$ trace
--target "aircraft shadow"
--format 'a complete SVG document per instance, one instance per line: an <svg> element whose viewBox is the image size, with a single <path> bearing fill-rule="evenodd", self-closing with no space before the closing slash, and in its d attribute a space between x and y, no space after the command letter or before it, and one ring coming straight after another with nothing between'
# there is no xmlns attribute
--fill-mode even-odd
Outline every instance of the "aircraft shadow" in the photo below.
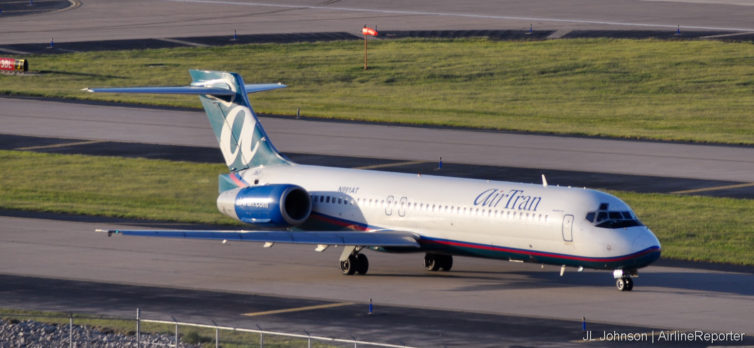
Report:
<svg viewBox="0 0 754 348"><path fill-rule="evenodd" d="M549 270L496 272L486 271L482 272L474 271L429 272L425 274L368 274L367 276L381 277L420 278L435 278L464 279L472 281L483 281L484 283L458 287L452 291L480 291L541 288L593 286L597 287L612 286L614 282L611 272L586 272L582 273L571 270L567 270L564 276L560 277L558 271L553 269ZM754 296L754 275L746 273L689 272L640 272L640 276L635 279L636 290L643 291L657 291L650 288L658 287L672 289L680 291L698 291L724 293L735 295Z"/></svg>

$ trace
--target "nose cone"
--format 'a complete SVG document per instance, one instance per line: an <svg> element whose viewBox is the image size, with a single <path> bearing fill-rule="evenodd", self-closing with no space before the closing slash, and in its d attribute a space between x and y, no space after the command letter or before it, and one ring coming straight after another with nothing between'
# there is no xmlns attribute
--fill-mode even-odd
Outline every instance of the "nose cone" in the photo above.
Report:
<svg viewBox="0 0 754 348"><path fill-rule="evenodd" d="M632 251L642 254L641 259L641 267L645 266L659 259L661 252L661 248L659 240L657 238L648 228L644 227L642 233L638 234L632 243Z"/></svg>
<svg viewBox="0 0 754 348"><path fill-rule="evenodd" d="M644 227L642 232L637 235L634 239L632 243L632 249L635 251L640 251L645 249L650 248L656 247L656 249L660 250L660 242L652 232L648 228Z"/></svg>

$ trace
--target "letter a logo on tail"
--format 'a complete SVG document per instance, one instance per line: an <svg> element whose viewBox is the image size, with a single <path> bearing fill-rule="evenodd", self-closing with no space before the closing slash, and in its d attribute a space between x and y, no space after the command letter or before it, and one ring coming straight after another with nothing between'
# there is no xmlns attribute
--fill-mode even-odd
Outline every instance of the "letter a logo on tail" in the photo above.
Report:
<svg viewBox="0 0 754 348"><path fill-rule="evenodd" d="M269 165L290 164L275 148L270 142L264 130L258 120L248 100L246 87L250 87L252 92L283 87L279 85L245 85L239 75L233 73L209 71L201 71L191 70L193 81L192 85L214 86L235 91L233 95L228 96L212 95L199 95L215 134L226 163L231 170L240 170L253 167Z"/></svg>
<svg viewBox="0 0 754 348"><path fill-rule="evenodd" d="M193 81L190 86L170 87L137 87L115 88L84 88L89 92L123 93L172 94L194 94L199 96L214 132L227 165L232 172L253 167L273 165L288 165L293 164L279 153L270 141L258 120L249 102L247 93L251 93L276 89L286 87L281 84L256 84L246 85L238 74L218 71L211 71L189 70Z"/></svg>
<svg viewBox="0 0 754 348"><path fill-rule="evenodd" d="M241 166L248 166L258 150L263 139L254 140L254 133L257 122L251 115L251 111L247 107L238 105L231 109L223 124L219 141L219 145L228 166L230 166L237 162L239 154L241 155L240 162ZM238 119L241 125L237 135L233 134L233 127Z"/></svg>

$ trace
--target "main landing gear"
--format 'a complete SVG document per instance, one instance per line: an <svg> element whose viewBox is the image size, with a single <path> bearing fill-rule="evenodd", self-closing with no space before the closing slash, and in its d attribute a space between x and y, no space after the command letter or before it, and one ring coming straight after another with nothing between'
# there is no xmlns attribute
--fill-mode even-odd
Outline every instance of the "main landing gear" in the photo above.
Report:
<svg viewBox="0 0 754 348"><path fill-rule="evenodd" d="M363 275L367 273L369 266L368 260L366 255L359 253L362 247L346 247L343 252L340 259L340 269L344 275L352 275L356 273Z"/></svg>
<svg viewBox="0 0 754 348"><path fill-rule="evenodd" d="M631 291L633 288L633 283L632 276L638 276L638 272L635 270L624 270L618 269L613 272L614 277L616 280L616 288L620 291Z"/></svg>
<svg viewBox="0 0 754 348"><path fill-rule="evenodd" d="M427 253L425 256L424 261L425 269L429 271L437 271L441 269L444 271L450 271L453 264L453 260L451 255Z"/></svg>

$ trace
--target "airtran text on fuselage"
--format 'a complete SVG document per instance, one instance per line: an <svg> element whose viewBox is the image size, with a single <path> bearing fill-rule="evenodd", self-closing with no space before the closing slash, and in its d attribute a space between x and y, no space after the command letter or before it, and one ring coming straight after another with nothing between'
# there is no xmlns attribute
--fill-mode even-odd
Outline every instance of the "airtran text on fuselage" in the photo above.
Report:
<svg viewBox="0 0 754 348"><path fill-rule="evenodd" d="M538 205L540 204L542 197L540 196L536 196L526 195L524 191L519 189L503 190L502 189L490 188L477 195L473 203L474 206L479 206L483 207L509 209L514 209L526 211L537 211Z"/></svg>

